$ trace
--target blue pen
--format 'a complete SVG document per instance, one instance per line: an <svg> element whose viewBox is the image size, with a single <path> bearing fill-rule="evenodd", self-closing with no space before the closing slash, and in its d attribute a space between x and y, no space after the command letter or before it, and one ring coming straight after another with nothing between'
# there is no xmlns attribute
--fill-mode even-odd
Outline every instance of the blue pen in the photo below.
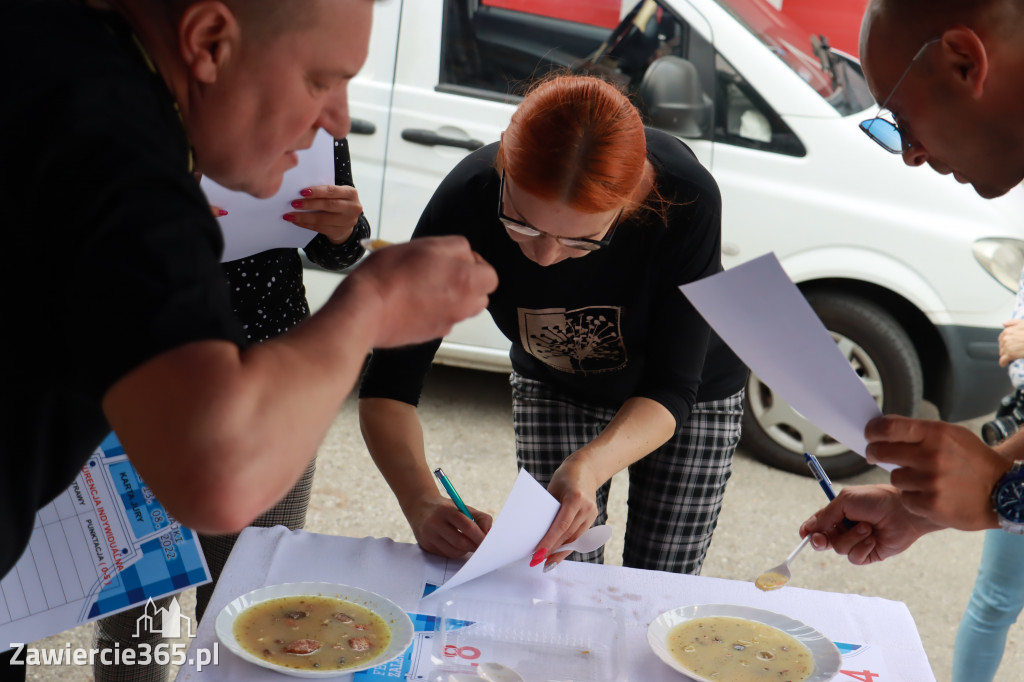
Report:
<svg viewBox="0 0 1024 682"><path fill-rule="evenodd" d="M836 497L834 490L828 477L820 463L814 455L805 452L805 460L813 475L830 501ZM848 519L844 518L842 522L847 529L852 528L856 525Z"/></svg>
<svg viewBox="0 0 1024 682"><path fill-rule="evenodd" d="M458 509L463 514L475 523L475 519L449 480L440 467L434 470L434 473Z"/></svg>

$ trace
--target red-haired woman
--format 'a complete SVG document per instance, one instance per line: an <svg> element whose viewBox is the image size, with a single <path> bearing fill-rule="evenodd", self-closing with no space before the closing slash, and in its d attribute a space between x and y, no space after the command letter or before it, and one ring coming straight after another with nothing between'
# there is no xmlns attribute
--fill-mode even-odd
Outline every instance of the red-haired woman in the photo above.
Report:
<svg viewBox="0 0 1024 682"><path fill-rule="evenodd" d="M561 76L539 84L520 104L500 142L471 153L442 182L421 217L414 235L461 234L498 271L499 283L487 309L510 343L517 459L562 505L534 558L553 568L565 555L544 556L604 518L611 476L629 466L629 505L623 566L699 574L718 516L738 439L747 369L713 333L677 287L720 271L720 193L714 180L682 142L665 133L645 128L635 107L613 86L593 77ZM399 500L420 545L429 552L455 558L475 549L492 523L488 515L473 509L474 524L439 493L427 464L415 405L438 342L385 352L375 350L360 390L360 420L369 451ZM581 559L601 562L601 550Z"/></svg>

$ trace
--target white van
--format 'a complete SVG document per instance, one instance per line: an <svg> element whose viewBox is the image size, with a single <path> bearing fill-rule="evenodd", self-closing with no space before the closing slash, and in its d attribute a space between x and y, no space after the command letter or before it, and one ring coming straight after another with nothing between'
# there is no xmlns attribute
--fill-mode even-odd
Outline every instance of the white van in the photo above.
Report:
<svg viewBox="0 0 1024 682"><path fill-rule="evenodd" d="M525 87L552 69L599 73L627 86L650 124L683 138L719 182L723 198L723 263L727 268L773 250L814 307L886 413L914 414L923 398L934 404L944 420L958 421L990 413L1010 387L1004 370L997 365L997 335L1012 309L1024 251L1024 189L995 201L982 200L969 188L929 170L911 169L866 138L856 124L876 111L856 60L829 49L826 41L797 28L767 0L639 0L579 0L377 0L368 63L350 87L354 176L369 220L380 239L406 241L441 178L469 151L498 139ZM820 432L753 377L749 383L743 449L776 466L806 474L802 452L814 452L834 477L862 471L865 462ZM485 314L459 325L446 339L436 359L442 363L507 372L509 344ZM314 306L333 290L337 275L308 270L306 283Z"/></svg>

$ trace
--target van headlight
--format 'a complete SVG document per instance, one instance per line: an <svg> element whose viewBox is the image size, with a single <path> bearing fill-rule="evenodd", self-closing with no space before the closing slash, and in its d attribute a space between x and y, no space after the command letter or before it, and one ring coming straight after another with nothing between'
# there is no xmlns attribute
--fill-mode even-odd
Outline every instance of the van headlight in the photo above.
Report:
<svg viewBox="0 0 1024 682"><path fill-rule="evenodd" d="M1024 241L1010 238L985 238L974 241L973 252L975 257L985 270L1010 291L1016 293L1024 264Z"/></svg>

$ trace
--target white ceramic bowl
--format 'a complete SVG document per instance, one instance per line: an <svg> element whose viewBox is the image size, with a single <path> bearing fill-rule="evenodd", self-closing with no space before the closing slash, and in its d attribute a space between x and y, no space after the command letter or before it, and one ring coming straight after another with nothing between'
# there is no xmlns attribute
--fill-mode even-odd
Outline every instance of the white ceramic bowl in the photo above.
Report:
<svg viewBox="0 0 1024 682"><path fill-rule="evenodd" d="M219 639L226 648L246 661L293 677L312 678L324 678L335 677L379 666L403 654L412 642L414 634L413 625L407 614L394 603L381 595L352 586L318 582L298 582L274 585L260 588L234 599L220 611L215 622L215 630ZM381 617L391 628L391 640L389 645L374 658L359 665L338 670L301 670L278 665L258 657L243 648L234 636L234 623L238 615L253 605L273 599L291 596L320 596L344 600L364 607Z"/></svg>
<svg viewBox="0 0 1024 682"><path fill-rule="evenodd" d="M716 682L691 671L681 665L673 656L667 646L668 633L680 623L697 618L720 616L742 618L762 623L779 629L801 642L810 650L816 668L806 682L826 682L833 679L840 667L841 656L835 644L814 628L802 622L778 613L739 605L719 604L702 604L681 607L662 613L648 626L648 642L654 653L670 667L698 682Z"/></svg>

